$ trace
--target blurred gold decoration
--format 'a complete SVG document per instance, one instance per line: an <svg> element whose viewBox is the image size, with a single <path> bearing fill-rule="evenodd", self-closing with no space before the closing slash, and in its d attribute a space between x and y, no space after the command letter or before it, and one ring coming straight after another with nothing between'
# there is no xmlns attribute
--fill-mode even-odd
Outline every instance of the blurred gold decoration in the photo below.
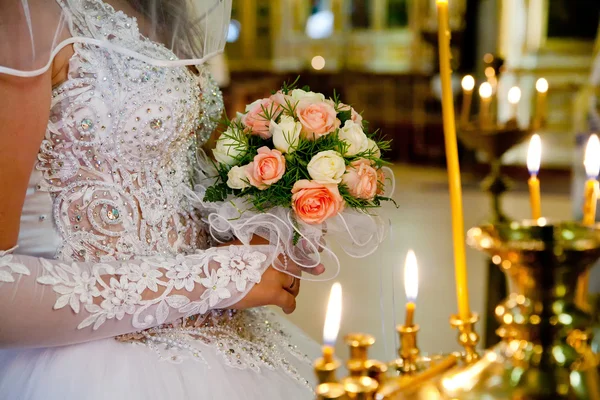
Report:
<svg viewBox="0 0 600 400"><path fill-rule="evenodd" d="M598 372L598 357L591 348L593 318L574 303L578 278L600 257L600 226L590 227L573 222L551 224L544 220L528 221L485 225L472 228L467 235L469 245L489 254L511 281L515 290L496 309L496 316L502 324L497 333L503 340L480 357L470 358L466 343L474 346L478 340L472 329L476 316L466 322L457 317L452 317L452 324L460 330L460 341L466 352L428 357L420 355L416 343L417 325L410 328L403 325L396 327L401 336L400 359L386 363L391 368L376 377L369 376L367 365L374 365L374 360L368 361L367 349L374 341L370 336L362 334L346 336L354 362L362 364L362 368L353 366L350 377L342 379L339 384L327 382L320 385L317 391L322 398L344 398L340 393L342 386L347 397L351 399L507 399L600 399L600 376ZM362 347L357 343L369 343Z"/></svg>

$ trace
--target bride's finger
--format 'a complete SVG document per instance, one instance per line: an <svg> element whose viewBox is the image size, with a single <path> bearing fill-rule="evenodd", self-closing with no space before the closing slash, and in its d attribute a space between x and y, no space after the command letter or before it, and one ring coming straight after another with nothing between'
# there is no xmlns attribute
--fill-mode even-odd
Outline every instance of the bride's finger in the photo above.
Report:
<svg viewBox="0 0 600 400"><path fill-rule="evenodd" d="M310 274L316 276L318 276L325 272L325 266L322 264L318 264L317 266L310 268L302 267L301 269L302 271Z"/></svg>

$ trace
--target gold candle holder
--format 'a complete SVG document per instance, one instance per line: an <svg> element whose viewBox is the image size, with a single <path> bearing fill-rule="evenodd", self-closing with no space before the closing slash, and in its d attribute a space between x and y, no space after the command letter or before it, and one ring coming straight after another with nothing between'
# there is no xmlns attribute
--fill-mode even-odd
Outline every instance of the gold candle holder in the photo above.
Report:
<svg viewBox="0 0 600 400"><path fill-rule="evenodd" d="M457 315L452 315L450 319L450 324L453 328L457 328L459 332L458 341L465 351L463 359L468 365L479 359L479 355L476 350L476 347L479 341L479 335L475 332L474 325L479 320L479 316L475 313L472 313L467 321L463 320Z"/></svg>
<svg viewBox="0 0 600 400"><path fill-rule="evenodd" d="M372 335L361 333L354 333L346 335L344 339L346 344L349 346L350 354L350 360L359 360L365 362L368 358L368 349L375 343L375 339Z"/></svg>
<svg viewBox="0 0 600 400"><path fill-rule="evenodd" d="M366 371L367 376L371 378L376 380L380 385L386 380L386 376L388 368L386 364L382 362L375 360L368 360L364 363L364 367Z"/></svg>
<svg viewBox="0 0 600 400"><path fill-rule="evenodd" d="M396 328L400 338L400 346L398 353L400 357L401 363L398 363L399 370L404 374L414 374L417 370L417 364L416 362L420 352L417 343L417 334L419 330L419 325L406 326L404 325L400 325Z"/></svg>
<svg viewBox="0 0 600 400"><path fill-rule="evenodd" d="M317 396L317 400L340 400L347 399L346 394L344 387L341 383L333 382L327 383L322 383L317 386L316 391Z"/></svg>
<svg viewBox="0 0 600 400"><path fill-rule="evenodd" d="M341 383L342 383L348 399L357 400L373 400L379 386L378 382L370 377L364 376L358 377L348 377L343 379Z"/></svg>
<svg viewBox="0 0 600 400"><path fill-rule="evenodd" d="M334 351L333 347L325 345L323 348L323 357L316 360L314 366L314 370L318 380L319 384L337 382L336 372L339 368L341 364L334 356Z"/></svg>

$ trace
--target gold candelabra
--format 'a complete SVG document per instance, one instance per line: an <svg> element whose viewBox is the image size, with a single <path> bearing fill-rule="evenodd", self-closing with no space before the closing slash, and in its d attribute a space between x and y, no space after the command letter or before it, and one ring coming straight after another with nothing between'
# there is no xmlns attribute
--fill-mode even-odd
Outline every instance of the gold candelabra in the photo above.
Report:
<svg viewBox="0 0 600 400"><path fill-rule="evenodd" d="M580 308L575 301L577 281L600 256L600 226L587 226L572 222L551 224L546 221L527 221L493 224L472 228L468 234L468 245L487 253L514 284L515 292L496 307L495 314L501 325L497 332L501 339L500 343L480 354L474 351L479 338L473 329L478 317L474 314L467 321L453 315L450 319L451 325L458 329L462 352L428 357L422 355L417 344L419 325L399 325L396 329L400 337L399 359L385 362L368 359L368 349L376 340L366 333L346 335L345 341L351 351L347 364L349 376L338 381L334 375L341 363L334 358L332 347L325 347L323 358L315 362L315 371L319 380L316 392L319 399L425 399L429 400L472 399L525 399L546 400L555 399L600 400L600 376L598 372L598 356L593 351L591 345L593 322L591 315Z"/></svg>

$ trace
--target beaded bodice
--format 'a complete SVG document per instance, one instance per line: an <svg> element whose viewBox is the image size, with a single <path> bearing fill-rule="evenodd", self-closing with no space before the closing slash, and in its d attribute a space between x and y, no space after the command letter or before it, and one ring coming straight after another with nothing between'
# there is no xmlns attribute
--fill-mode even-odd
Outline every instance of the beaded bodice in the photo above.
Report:
<svg viewBox="0 0 600 400"><path fill-rule="evenodd" d="M193 179L192 165L196 150L214 129L223 107L219 90L204 68L196 75L186 68L160 68L106 49L84 44L74 44L75 53L70 60L68 80L53 90L50 119L37 166L44 176L35 189L50 192L53 204L52 217L62 242L57 252L57 258L92 261L129 258L136 256L183 253L206 247L206 240L199 217L186 198ZM149 40L140 34L136 20L98 0L65 0L59 2L71 17L70 26L73 34L94 37L102 36L146 55L163 58L174 57L165 47Z"/></svg>

